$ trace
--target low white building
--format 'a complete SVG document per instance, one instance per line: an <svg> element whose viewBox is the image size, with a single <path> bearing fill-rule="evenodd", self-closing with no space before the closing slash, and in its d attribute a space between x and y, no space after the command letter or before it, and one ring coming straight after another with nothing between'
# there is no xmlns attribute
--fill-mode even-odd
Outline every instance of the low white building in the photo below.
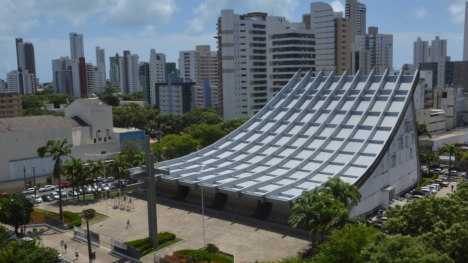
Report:
<svg viewBox="0 0 468 263"><path fill-rule="evenodd" d="M73 145L71 149L71 156L85 160L94 158L85 154L111 153L120 151L120 143L114 135L113 130L112 107L98 99L78 99L65 108L65 117L55 116L41 116L6 118L0 119L0 149L10 149L0 151L0 175L0 189L9 192L18 192L23 190L25 182L31 181L35 170L36 183L45 184L55 184L59 183L52 178L53 162L49 155L41 159L37 157L37 148L46 145L48 140L67 139L68 143Z"/></svg>
<svg viewBox="0 0 468 263"><path fill-rule="evenodd" d="M446 132L446 115L444 110L438 109L418 109L420 110L416 110L416 118L419 122L419 124L425 124L431 136L434 135L442 134Z"/></svg>
<svg viewBox="0 0 468 263"><path fill-rule="evenodd" d="M52 104L44 104L44 110L51 111L64 114L65 113L65 109L67 105L68 104L60 104L60 107L59 108L55 108L54 104L50 103Z"/></svg>
<svg viewBox="0 0 468 263"><path fill-rule="evenodd" d="M413 96L416 110L423 109L429 109L433 107L433 71L429 70L421 70L420 73L420 80L415 90L415 92Z"/></svg>
<svg viewBox="0 0 468 263"><path fill-rule="evenodd" d="M448 130L466 125L463 118L465 112L466 102L465 93L465 89L461 87L459 88L449 87L444 88L435 88L433 95L433 107L438 109L442 109L446 112L447 120L447 124L446 129Z"/></svg>

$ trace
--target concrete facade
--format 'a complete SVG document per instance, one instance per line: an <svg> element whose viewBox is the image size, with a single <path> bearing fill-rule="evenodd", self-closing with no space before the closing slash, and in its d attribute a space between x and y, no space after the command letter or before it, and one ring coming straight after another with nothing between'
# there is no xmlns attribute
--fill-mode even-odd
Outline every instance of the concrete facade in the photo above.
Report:
<svg viewBox="0 0 468 263"><path fill-rule="evenodd" d="M438 88L434 89L434 93L433 98L434 101L433 108L437 109L441 109L445 111L447 119L446 125L447 123L446 129L448 130L465 125L464 121L463 116L465 112L466 94L464 88Z"/></svg>
<svg viewBox="0 0 468 263"><path fill-rule="evenodd" d="M19 72L17 69L7 73L8 88L7 92L19 92L23 95L27 96L31 96L35 94L37 90L36 79L34 74L30 74L26 71Z"/></svg>
<svg viewBox="0 0 468 263"><path fill-rule="evenodd" d="M447 128L446 129L447 123L446 125L447 117L444 110L436 109L418 109L420 110L416 110L416 117L419 122L419 124L426 124L427 129L431 135L436 135L445 133Z"/></svg>
<svg viewBox="0 0 468 263"><path fill-rule="evenodd" d="M219 109L219 89L217 86L211 85L208 79L204 79L206 80L203 80L203 86L194 86L193 89L193 101L195 106L202 108L209 108L215 110Z"/></svg>
<svg viewBox="0 0 468 263"><path fill-rule="evenodd" d="M22 96L20 92L0 92L0 118L19 117L23 116L22 115L22 107L21 96Z"/></svg>
<svg viewBox="0 0 468 263"><path fill-rule="evenodd" d="M70 45L71 59L73 60L77 60L80 58L85 57L84 52L83 34L71 33L69 34L70 41Z"/></svg>
<svg viewBox="0 0 468 263"><path fill-rule="evenodd" d="M122 95L123 94L132 94L140 91L141 87L140 85L139 72L139 61L138 63L139 56L136 54L131 55L130 51L124 51L124 56L119 58L119 82Z"/></svg>
<svg viewBox="0 0 468 263"><path fill-rule="evenodd" d="M197 86L202 86L202 81L207 78L210 82L210 83L216 86L218 85L217 57L217 51L211 51L210 45L198 45L195 50L187 51L179 51L179 60L178 60L180 71L180 77L186 80L191 80L196 83Z"/></svg>
<svg viewBox="0 0 468 263"><path fill-rule="evenodd" d="M346 0L345 9L345 17L350 19L351 21L351 27L349 27L350 34L351 40L354 40L356 35L365 35L366 33L366 5L359 2L360 1L354 0Z"/></svg>

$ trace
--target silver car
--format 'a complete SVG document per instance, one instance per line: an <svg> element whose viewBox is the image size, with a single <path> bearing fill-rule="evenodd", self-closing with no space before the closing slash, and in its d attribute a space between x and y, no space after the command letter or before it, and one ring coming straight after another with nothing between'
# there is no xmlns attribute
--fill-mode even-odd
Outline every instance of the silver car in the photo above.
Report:
<svg viewBox="0 0 468 263"><path fill-rule="evenodd" d="M44 186L45 187L39 189L39 192L51 191L55 190L55 186L51 185L48 185Z"/></svg>
<svg viewBox="0 0 468 263"><path fill-rule="evenodd" d="M28 189L22 192L22 194L28 195L29 194L34 194L35 189L33 188L28 188Z"/></svg>

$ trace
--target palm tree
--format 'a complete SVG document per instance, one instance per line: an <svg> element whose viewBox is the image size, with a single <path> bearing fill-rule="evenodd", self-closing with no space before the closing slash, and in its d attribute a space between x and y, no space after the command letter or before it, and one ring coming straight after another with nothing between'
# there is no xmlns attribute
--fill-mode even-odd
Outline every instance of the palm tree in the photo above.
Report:
<svg viewBox="0 0 468 263"><path fill-rule="evenodd" d="M467 175L468 173L468 152L460 152L460 157L459 161L462 163L464 163L465 167L466 170L467 168Z"/></svg>
<svg viewBox="0 0 468 263"><path fill-rule="evenodd" d="M427 150L422 152L423 156L422 161L426 162L427 164L428 176L431 177L430 168L431 161L432 162L437 162L439 161L439 157L431 150Z"/></svg>
<svg viewBox="0 0 468 263"><path fill-rule="evenodd" d="M109 167L113 174L118 176L119 180L119 184L121 192L122 194L122 176L126 177L127 173L127 169L128 169L132 168L130 162L129 164L126 160L126 155L116 154L112 163L108 164Z"/></svg>
<svg viewBox="0 0 468 263"><path fill-rule="evenodd" d="M450 144L444 143L443 144L443 145L439 150L438 152L439 156L444 154L447 153L449 154L449 179L450 177L451 163L451 159L452 155L456 155L459 154L460 150L456 145L455 143Z"/></svg>
<svg viewBox="0 0 468 263"><path fill-rule="evenodd" d="M133 167L139 167L143 165L145 165L145 153L146 152L142 151L141 152L135 155L133 161Z"/></svg>
<svg viewBox="0 0 468 263"><path fill-rule="evenodd" d="M103 161L104 160L100 159L96 161L91 160L87 160L88 165L89 169L90 175L92 178L96 178L104 173L103 162Z"/></svg>
<svg viewBox="0 0 468 263"><path fill-rule="evenodd" d="M48 141L45 146L40 147L37 149L38 157L43 158L49 152L52 156L52 160L55 161L53 174L55 179L58 179L59 191L59 206L60 220L63 221L62 195L60 186L61 184L60 173L61 175L61 156L68 156L71 154L71 150L72 144L67 145L67 138L62 141L59 139L55 140L57 141L51 140Z"/></svg>
<svg viewBox="0 0 468 263"><path fill-rule="evenodd" d="M431 134L430 133L427 129L427 128L426 124L419 124L419 121L417 121L418 137L425 135L426 135L430 138L432 138Z"/></svg>
<svg viewBox="0 0 468 263"><path fill-rule="evenodd" d="M362 197L359 191L356 186L343 181L339 178L330 178L330 180L325 183L320 191L325 192L333 196L337 200L341 202L349 211L360 202Z"/></svg>
<svg viewBox="0 0 468 263"><path fill-rule="evenodd" d="M75 188L76 184L74 177L74 173L73 171L74 167L74 163L73 162L71 162L76 160L72 157L71 159L72 161L68 160L64 161L66 162L61 166L62 174L66 176L67 177L67 181L71 181L72 183L72 189L73 193L75 192ZM73 195L72 197L74 201L75 199L75 195Z"/></svg>

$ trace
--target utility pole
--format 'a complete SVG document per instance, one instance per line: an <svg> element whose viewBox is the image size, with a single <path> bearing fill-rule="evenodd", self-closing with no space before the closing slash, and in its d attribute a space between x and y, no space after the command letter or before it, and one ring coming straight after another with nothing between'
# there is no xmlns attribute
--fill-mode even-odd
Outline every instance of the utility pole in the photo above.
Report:
<svg viewBox="0 0 468 263"><path fill-rule="evenodd" d="M36 197L37 199L36 193L37 195L36 191L36 187L35 174L35 167L33 167L34 182L33 180L34 184L34 199L36 203Z"/></svg>
<svg viewBox="0 0 468 263"><path fill-rule="evenodd" d="M91 244L89 228L89 220L90 214L88 213L86 213L85 216L87 223L87 232L88 246L89 262L92 263L92 257Z"/></svg>

